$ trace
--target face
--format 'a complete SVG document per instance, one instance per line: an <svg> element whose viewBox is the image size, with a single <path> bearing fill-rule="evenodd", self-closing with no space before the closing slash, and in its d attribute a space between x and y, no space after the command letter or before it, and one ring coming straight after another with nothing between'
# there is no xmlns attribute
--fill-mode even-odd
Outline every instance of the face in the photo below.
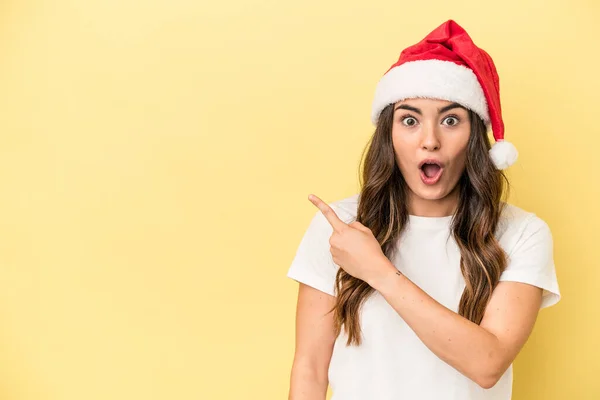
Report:
<svg viewBox="0 0 600 400"><path fill-rule="evenodd" d="M457 184L464 170L470 130L469 112L457 103L433 99L407 99L394 104L392 138L397 164L410 190L409 196L411 213L417 213L422 210L427 213L438 207L446 208L442 213L451 212L458 201Z"/></svg>

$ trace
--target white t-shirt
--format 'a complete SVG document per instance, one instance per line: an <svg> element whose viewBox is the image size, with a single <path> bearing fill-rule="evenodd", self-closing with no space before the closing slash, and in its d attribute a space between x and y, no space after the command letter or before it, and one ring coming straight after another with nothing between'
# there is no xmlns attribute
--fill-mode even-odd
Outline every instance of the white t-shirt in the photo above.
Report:
<svg viewBox="0 0 600 400"><path fill-rule="evenodd" d="M347 336L344 331L336 338L328 374L334 400L510 400L512 390L512 364L494 387L485 390L443 361L427 348L379 292L375 291L363 305L360 316L363 343L359 347L346 345ZM450 232L451 217L423 217L411 215L407 226L401 235L398 251L392 262L403 274L441 304L457 313L465 283L459 267L460 251ZM541 218L508 203L501 217L496 236L509 257L507 267L500 277L500 281L516 281L531 284L543 289L542 309L559 302L560 296L553 259L553 241L548 225ZM333 229L321 213L317 211L303 237L286 276L334 296L335 271L339 268L332 260L329 241ZM359 194L329 204L345 223L355 221Z"/></svg>

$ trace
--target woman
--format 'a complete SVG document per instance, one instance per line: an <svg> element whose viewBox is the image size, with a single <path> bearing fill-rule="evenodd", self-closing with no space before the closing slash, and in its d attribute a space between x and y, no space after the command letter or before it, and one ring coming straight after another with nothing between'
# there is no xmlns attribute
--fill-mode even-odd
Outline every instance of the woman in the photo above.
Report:
<svg viewBox="0 0 600 400"><path fill-rule="evenodd" d="M536 215L502 201L506 193L504 169L516 160L517 152L504 138L497 73L491 57L473 43L466 31L450 19L403 53L377 84L371 118L377 127L366 152L360 193L328 204L315 196L308 197L318 209L306 232L287 275L300 283L296 321L296 347L291 376L290 400L325 399L328 383L332 388L334 400L449 400L507 400L511 398L512 363L532 331L539 309L557 303L560 297L553 260L552 237L547 224ZM486 133L490 126L496 142L492 148Z"/></svg>

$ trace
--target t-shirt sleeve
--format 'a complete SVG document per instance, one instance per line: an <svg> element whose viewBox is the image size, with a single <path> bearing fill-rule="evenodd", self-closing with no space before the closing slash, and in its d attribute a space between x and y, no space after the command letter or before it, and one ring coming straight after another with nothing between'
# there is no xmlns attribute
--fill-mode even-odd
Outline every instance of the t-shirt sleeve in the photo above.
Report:
<svg viewBox="0 0 600 400"><path fill-rule="evenodd" d="M330 251L329 239L333 232L332 227L321 212L317 211L310 223L301 240L286 277L288 277L317 289L330 295L335 296L334 291L336 274L339 267L334 263Z"/></svg>
<svg viewBox="0 0 600 400"><path fill-rule="evenodd" d="M553 239L549 226L540 218L532 214L525 222L518 239L508 255L508 265L500 277L500 281L513 281L525 283L536 286L543 289L543 295L541 308L549 307L557 303L561 297L558 284L553 256Z"/></svg>

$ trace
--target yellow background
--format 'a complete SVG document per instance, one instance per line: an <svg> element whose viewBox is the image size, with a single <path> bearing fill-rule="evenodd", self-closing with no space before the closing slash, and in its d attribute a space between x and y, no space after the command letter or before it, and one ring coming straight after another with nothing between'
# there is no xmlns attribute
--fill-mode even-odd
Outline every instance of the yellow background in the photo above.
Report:
<svg viewBox="0 0 600 400"><path fill-rule="evenodd" d="M515 364L515 400L599 399L600 267L597 259L599 186L597 163L600 140L598 112L598 50L600 6L595 1L464 1L355 1L55 0L5 0L0 5L0 388L1 399L22 400L285 399L287 395L294 340L294 318L297 284L284 276L315 208L305 199L311 191L329 202L357 193L359 156L372 130L368 117L375 84L403 48L414 43L444 21L452 17L495 59L500 75L506 134L520 152L519 162L509 170L513 188L512 202L545 218L554 233L556 265L564 300L555 307L542 311L534 333Z"/></svg>

